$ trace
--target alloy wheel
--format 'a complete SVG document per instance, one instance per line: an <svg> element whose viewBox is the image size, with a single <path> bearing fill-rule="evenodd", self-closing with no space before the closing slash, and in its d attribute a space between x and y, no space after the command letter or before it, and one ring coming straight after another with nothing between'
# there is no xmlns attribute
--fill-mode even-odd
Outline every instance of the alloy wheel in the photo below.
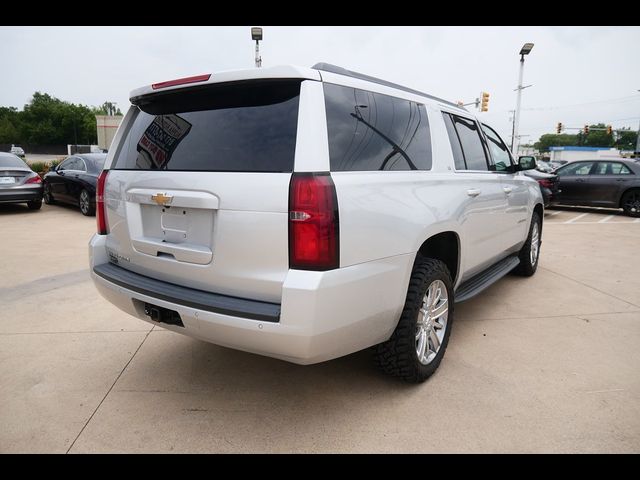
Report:
<svg viewBox="0 0 640 480"><path fill-rule="evenodd" d="M447 324L449 304L447 290L445 284L440 280L435 280L429 286L423 300L422 306L418 313L416 328L415 345L417 357L421 364L426 365L430 363L436 356L444 340Z"/></svg>

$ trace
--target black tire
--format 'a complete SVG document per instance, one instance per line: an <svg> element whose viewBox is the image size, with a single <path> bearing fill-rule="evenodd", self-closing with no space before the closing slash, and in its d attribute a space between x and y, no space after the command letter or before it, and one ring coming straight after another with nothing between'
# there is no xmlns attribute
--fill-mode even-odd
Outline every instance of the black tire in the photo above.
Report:
<svg viewBox="0 0 640 480"><path fill-rule="evenodd" d="M542 236L541 221L538 213L534 212L532 216L528 237L519 254L520 263L513 271L515 274L528 277L534 275L537 269L539 261ZM538 252L536 256L535 261L531 262L532 238L534 230L534 225L537 225L538 229Z"/></svg>
<svg viewBox="0 0 640 480"><path fill-rule="evenodd" d="M640 217L640 189L636 189L628 191L624 194L621 200L621 206L626 214L632 217Z"/></svg>
<svg viewBox="0 0 640 480"><path fill-rule="evenodd" d="M38 199L40 200L36 200L27 202L27 205L30 210L37 210L41 209L42 205L42 199Z"/></svg>
<svg viewBox="0 0 640 480"><path fill-rule="evenodd" d="M418 256L416 260L410 280L405 304L397 326L390 339L374 347L374 360L377 366L386 373L412 383L419 383L424 381L436 371L444 355L448 342L453 321L454 297L450 272L442 261ZM417 350L418 317L428 288L436 280L442 281L446 287L447 292L448 308L444 336L440 343L440 347L433 359L425 365L419 361Z"/></svg>
<svg viewBox="0 0 640 480"><path fill-rule="evenodd" d="M95 216L95 204L92 204L91 200L91 196L87 190L83 189L80 193L79 197L78 204L82 214L86 216Z"/></svg>
<svg viewBox="0 0 640 480"><path fill-rule="evenodd" d="M51 192L50 184L46 183L44 185L44 190L43 199L45 204L50 205L55 204L55 201Z"/></svg>

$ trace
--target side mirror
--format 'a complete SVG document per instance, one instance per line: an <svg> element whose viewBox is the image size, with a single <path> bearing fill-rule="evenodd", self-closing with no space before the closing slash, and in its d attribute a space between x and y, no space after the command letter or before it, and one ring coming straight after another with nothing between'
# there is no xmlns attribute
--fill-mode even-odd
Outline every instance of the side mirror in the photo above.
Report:
<svg viewBox="0 0 640 480"><path fill-rule="evenodd" d="M51 171L55 172L57 170L58 166L57 165L55 166L51 166L49 167L49 171Z"/></svg>
<svg viewBox="0 0 640 480"><path fill-rule="evenodd" d="M523 156L519 157L519 170L523 171L524 170L531 170L536 168L536 162L535 157L531 156Z"/></svg>

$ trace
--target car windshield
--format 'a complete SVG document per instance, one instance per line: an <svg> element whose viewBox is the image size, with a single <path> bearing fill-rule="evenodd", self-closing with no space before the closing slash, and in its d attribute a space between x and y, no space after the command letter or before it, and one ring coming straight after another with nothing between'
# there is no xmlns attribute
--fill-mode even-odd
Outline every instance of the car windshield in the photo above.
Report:
<svg viewBox="0 0 640 480"><path fill-rule="evenodd" d="M21 159L15 156L11 155L0 155L0 168L4 167L15 168L20 168L29 167Z"/></svg>

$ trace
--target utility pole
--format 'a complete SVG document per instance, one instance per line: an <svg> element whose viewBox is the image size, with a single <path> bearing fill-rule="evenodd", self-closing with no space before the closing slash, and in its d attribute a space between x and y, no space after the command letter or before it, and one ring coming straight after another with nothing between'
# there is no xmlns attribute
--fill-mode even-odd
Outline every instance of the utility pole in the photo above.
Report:
<svg viewBox="0 0 640 480"><path fill-rule="evenodd" d="M511 116L509 120L512 124L512 138L511 145L510 147L513 154L515 155L514 151L513 151L515 135L515 110L509 110L509 112Z"/></svg>
<svg viewBox="0 0 640 480"><path fill-rule="evenodd" d="M534 45L533 43L525 43L520 52L519 53L521 57L520 61L519 78L517 90L517 98L512 139L512 149L515 156L517 156L517 149L518 145L517 141L519 128L519 124L521 104L521 98L522 90L531 86L532 85L524 86L522 85L524 64L524 57L530 53Z"/></svg>

